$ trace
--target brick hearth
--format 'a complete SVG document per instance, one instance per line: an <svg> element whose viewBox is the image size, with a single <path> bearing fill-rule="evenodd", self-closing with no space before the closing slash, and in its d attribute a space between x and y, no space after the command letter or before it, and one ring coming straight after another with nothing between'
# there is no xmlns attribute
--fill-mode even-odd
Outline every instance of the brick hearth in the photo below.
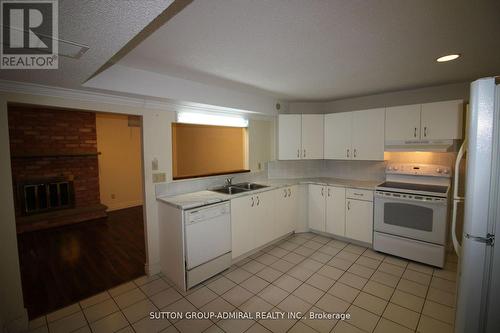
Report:
<svg viewBox="0 0 500 333"><path fill-rule="evenodd" d="M100 204L98 159L96 129L96 118L94 113L86 112L50 109L17 105L9 106L8 115L13 184L14 188L18 232L83 221L106 216L105 211L106 207ZM63 211L44 213L28 216L23 216L21 197L17 185L27 181L58 177L73 181L74 191L74 207Z"/></svg>

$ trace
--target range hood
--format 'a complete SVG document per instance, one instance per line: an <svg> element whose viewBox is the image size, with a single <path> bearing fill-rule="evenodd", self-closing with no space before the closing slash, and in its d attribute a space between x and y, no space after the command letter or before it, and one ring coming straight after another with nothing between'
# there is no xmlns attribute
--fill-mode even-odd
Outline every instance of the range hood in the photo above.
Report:
<svg viewBox="0 0 500 333"><path fill-rule="evenodd" d="M385 151L404 152L418 151L429 152L453 152L457 151L459 146L460 140L404 140L400 141L385 141Z"/></svg>

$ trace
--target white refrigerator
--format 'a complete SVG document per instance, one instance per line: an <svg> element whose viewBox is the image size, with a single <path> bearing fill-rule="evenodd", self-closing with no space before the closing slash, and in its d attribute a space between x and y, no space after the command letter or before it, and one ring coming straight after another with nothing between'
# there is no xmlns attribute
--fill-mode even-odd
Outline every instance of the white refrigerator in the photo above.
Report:
<svg viewBox="0 0 500 333"><path fill-rule="evenodd" d="M458 191L454 192L454 223L457 203L464 199L464 216L463 233L460 240L456 240L454 228L457 224L453 223L452 236L456 251L459 256L458 275L458 289L455 328L455 333L484 332L500 332L500 246L495 246L495 234L500 230L500 87L493 77L476 80L471 84L470 99L470 106L468 114L468 135L461 151L467 150L467 164L465 180L465 198L458 197ZM461 158L460 153L456 162L458 167Z"/></svg>

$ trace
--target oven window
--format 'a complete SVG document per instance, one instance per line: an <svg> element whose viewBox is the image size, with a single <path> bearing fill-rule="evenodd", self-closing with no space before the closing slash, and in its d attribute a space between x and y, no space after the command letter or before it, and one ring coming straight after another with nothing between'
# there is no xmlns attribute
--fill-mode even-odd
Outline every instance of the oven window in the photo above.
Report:
<svg viewBox="0 0 500 333"><path fill-rule="evenodd" d="M397 226L413 229L431 232L433 224L433 210L430 208L404 203L384 203L384 223Z"/></svg>

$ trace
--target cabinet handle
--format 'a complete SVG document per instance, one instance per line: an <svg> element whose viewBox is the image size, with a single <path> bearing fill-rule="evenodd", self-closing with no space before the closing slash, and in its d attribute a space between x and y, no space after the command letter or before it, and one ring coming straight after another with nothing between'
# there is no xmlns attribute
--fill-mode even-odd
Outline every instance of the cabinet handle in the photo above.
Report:
<svg viewBox="0 0 500 333"><path fill-rule="evenodd" d="M305 159L306 155L306 149L303 149L303 156Z"/></svg>
<svg viewBox="0 0 500 333"><path fill-rule="evenodd" d="M255 205L259 206L260 200L258 195L257 197L257 204Z"/></svg>
<svg viewBox="0 0 500 333"><path fill-rule="evenodd" d="M349 149L348 147L346 156L348 159L350 154L349 153Z"/></svg>
<svg viewBox="0 0 500 333"><path fill-rule="evenodd" d="M428 136L427 135L427 127L424 127L424 137Z"/></svg>
<svg viewBox="0 0 500 333"><path fill-rule="evenodd" d="M284 196L286 199L287 195L287 191L288 190L284 189Z"/></svg>
<svg viewBox="0 0 500 333"><path fill-rule="evenodd" d="M363 196L363 194L361 193L354 193L356 192L352 193L357 196Z"/></svg>
<svg viewBox="0 0 500 333"><path fill-rule="evenodd" d="M322 187L321 190L321 195L324 196L324 187Z"/></svg>
<svg viewBox="0 0 500 333"><path fill-rule="evenodd" d="M254 201L254 197L251 197L251 202L252 200L251 207L254 207L254 203L255 205Z"/></svg>
<svg viewBox="0 0 500 333"><path fill-rule="evenodd" d="M350 210L350 200L349 202L348 200L347 205L348 210Z"/></svg>
<svg viewBox="0 0 500 333"><path fill-rule="evenodd" d="M297 149L297 158L300 158L300 149Z"/></svg>
<svg viewBox="0 0 500 333"><path fill-rule="evenodd" d="M355 159L357 156L357 151L358 150L354 149L354 154L353 155Z"/></svg>
<svg viewBox="0 0 500 333"><path fill-rule="evenodd" d="M330 188L328 188L327 195L329 198L330 196Z"/></svg>
<svg viewBox="0 0 500 333"><path fill-rule="evenodd" d="M414 136L416 139L417 135L417 127L415 127L414 130Z"/></svg>
<svg viewBox="0 0 500 333"><path fill-rule="evenodd" d="M291 195L291 190L289 187L288 192L288 197L292 196Z"/></svg>

